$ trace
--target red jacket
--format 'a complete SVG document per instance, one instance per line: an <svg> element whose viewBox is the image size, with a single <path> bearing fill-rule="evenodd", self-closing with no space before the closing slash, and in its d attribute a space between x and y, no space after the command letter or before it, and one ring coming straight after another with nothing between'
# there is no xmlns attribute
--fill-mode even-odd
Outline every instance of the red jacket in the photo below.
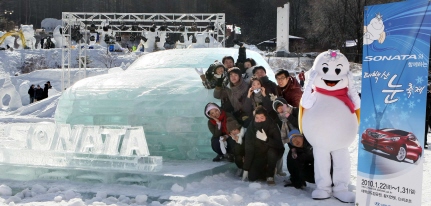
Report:
<svg viewBox="0 0 431 206"><path fill-rule="evenodd" d="M298 77L299 77L300 80L305 81L305 76L303 72L299 73Z"/></svg>
<svg viewBox="0 0 431 206"><path fill-rule="evenodd" d="M288 77L289 80L287 85L284 87L277 87L278 92L279 96L283 97L287 102L289 104L293 106L294 107L299 107L299 105L302 95L303 91L302 93L301 87L296 78L289 76L291 77Z"/></svg>

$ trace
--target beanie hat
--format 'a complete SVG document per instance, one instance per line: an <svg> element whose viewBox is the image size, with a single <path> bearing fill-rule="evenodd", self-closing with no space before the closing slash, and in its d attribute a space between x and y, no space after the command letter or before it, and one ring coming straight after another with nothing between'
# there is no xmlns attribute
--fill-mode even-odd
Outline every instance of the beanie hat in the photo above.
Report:
<svg viewBox="0 0 431 206"><path fill-rule="evenodd" d="M256 71L260 69L264 70L265 74L266 73L266 69L262 66L258 66L254 67L253 71L253 75L254 75Z"/></svg>
<svg viewBox="0 0 431 206"><path fill-rule="evenodd" d="M213 68L213 72L215 73L217 68L222 67L223 67L224 71L225 69L225 68L223 64L223 63L216 61L218 62L215 62L212 64Z"/></svg>
<svg viewBox="0 0 431 206"><path fill-rule="evenodd" d="M233 67L233 69L232 67L228 73L228 77L229 75L230 77L231 73L235 73L238 74L239 77L242 77L242 73L240 69L237 67Z"/></svg>
<svg viewBox="0 0 431 206"><path fill-rule="evenodd" d="M217 105L213 104L208 104L208 106L206 108L205 112L208 116L210 111L210 110L215 109L216 109L220 111L219 107Z"/></svg>
<svg viewBox="0 0 431 206"><path fill-rule="evenodd" d="M294 129L295 130L291 130L288 135L289 139L289 142L291 142L294 137L301 135L302 137L302 135L298 130Z"/></svg>
<svg viewBox="0 0 431 206"><path fill-rule="evenodd" d="M227 131L230 132L233 130L238 129L242 126L237 122L235 118L229 117L227 119L226 128L227 126Z"/></svg>
<svg viewBox="0 0 431 206"><path fill-rule="evenodd" d="M224 69L224 65L220 62L217 59L215 62L211 64L205 73L205 75L206 79L211 80L213 79L214 75L215 72L217 67L223 66Z"/></svg>
<svg viewBox="0 0 431 206"><path fill-rule="evenodd" d="M276 109L280 106L278 105L284 105L282 104L288 105L287 101L282 97L277 97L273 102L273 108L276 112L278 110Z"/></svg>

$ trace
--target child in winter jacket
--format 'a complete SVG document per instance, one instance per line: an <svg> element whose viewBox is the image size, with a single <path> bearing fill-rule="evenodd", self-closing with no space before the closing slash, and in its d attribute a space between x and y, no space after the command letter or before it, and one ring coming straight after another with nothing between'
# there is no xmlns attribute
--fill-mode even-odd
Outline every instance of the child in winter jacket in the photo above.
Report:
<svg viewBox="0 0 431 206"><path fill-rule="evenodd" d="M298 189L302 189L306 186L306 182L315 183L314 176L314 166L313 147L309 144L307 140L297 129L289 131L289 144L292 146L287 156L287 164L288 170L290 174L290 183L285 184L285 187L292 186Z"/></svg>

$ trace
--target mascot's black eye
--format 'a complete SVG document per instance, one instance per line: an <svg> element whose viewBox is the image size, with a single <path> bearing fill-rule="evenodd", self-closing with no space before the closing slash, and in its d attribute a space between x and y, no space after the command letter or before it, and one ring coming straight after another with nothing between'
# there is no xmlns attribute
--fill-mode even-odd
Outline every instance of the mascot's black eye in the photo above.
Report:
<svg viewBox="0 0 431 206"><path fill-rule="evenodd" d="M323 67L323 69L322 69L325 74L328 72L328 68L327 67Z"/></svg>
<svg viewBox="0 0 431 206"><path fill-rule="evenodd" d="M338 68L336 69L335 70L336 74L339 75L339 74L341 71L342 70Z"/></svg>

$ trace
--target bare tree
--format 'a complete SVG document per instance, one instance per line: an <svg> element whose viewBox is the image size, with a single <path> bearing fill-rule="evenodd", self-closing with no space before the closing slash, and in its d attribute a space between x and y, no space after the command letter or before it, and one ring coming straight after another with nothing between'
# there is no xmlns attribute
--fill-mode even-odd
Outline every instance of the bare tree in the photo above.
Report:
<svg viewBox="0 0 431 206"><path fill-rule="evenodd" d="M105 65L106 68L111 68L116 66L114 62L115 60L114 54L113 56L110 52L106 53L105 53L98 55L98 59L95 60L98 61Z"/></svg>

